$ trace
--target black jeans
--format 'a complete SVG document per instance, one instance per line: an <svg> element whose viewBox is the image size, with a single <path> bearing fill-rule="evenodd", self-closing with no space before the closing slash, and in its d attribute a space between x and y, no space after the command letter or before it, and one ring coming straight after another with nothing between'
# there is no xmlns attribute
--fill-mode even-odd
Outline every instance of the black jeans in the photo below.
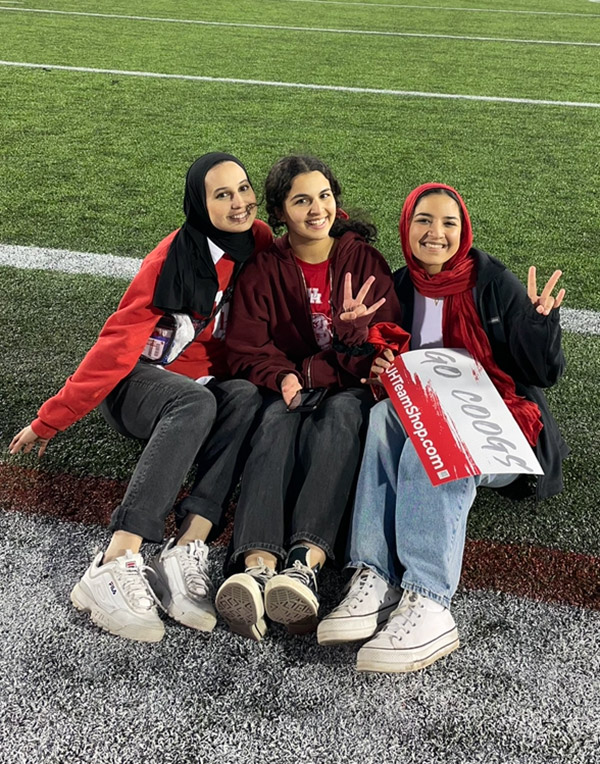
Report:
<svg viewBox="0 0 600 764"><path fill-rule="evenodd" d="M353 486L362 448L361 440L373 398L369 389L349 389L328 396L315 412L302 414L288 412L280 394L269 394L265 396L261 420L252 438L251 450L242 479L241 493L235 516L231 566L238 562L245 552L253 549L269 551L281 559L285 559L286 549L296 541L305 540L314 543L332 557L336 538Z"/></svg>
<svg viewBox="0 0 600 764"><path fill-rule="evenodd" d="M241 470L241 449L261 403L260 394L254 385L244 380L212 381L204 387L187 377L141 362L121 381L100 406L101 413L112 427L125 436L148 441L132 475L122 502L113 512L110 529L128 531L155 543L163 541L165 520L192 465L196 463L197 468L192 490L176 509L179 523L188 513L199 514L218 526L222 518L225 503L236 484Z"/></svg>

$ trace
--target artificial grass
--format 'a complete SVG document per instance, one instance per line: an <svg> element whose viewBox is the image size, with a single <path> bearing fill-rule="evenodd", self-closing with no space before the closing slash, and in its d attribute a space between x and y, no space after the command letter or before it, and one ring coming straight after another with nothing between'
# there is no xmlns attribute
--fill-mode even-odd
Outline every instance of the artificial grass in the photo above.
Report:
<svg viewBox="0 0 600 764"><path fill-rule="evenodd" d="M600 276L593 263L600 208L596 190L600 185L600 168L591 158L597 135L597 114L590 110L423 100L254 88L57 72L0 69L0 89L7 107L0 119L4 129L0 173L0 207L8 211L0 217L0 241L142 256L182 221L181 204L185 171L196 156L208 150L229 150L243 158L258 190L271 163L285 153L301 151L317 154L330 162L342 182L345 204L367 210L380 228L379 248L394 266L401 262L396 229L400 207L407 192L422 181L441 180L457 187L465 197L473 219L476 244L501 258L523 278L532 262L547 276L557 267L564 269L570 307L600 308Z"/></svg>
<svg viewBox="0 0 600 764"><path fill-rule="evenodd" d="M305 33L242 28L203 27L187 25L152 24L114 19L6 13L2 55L6 60L38 63L251 79L434 92L576 101L598 101L598 87L592 72L597 71L598 52L596 48L561 48L559 55L553 46L531 46L449 40L424 41L420 39L354 36L350 41L341 35L318 32Z"/></svg>

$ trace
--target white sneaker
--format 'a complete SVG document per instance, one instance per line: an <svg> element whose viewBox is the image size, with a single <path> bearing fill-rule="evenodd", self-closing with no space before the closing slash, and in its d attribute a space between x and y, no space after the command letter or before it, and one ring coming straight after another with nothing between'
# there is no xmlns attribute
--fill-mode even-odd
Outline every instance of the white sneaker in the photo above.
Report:
<svg viewBox="0 0 600 764"><path fill-rule="evenodd" d="M264 564L262 557L258 557L258 565L246 568L244 573L235 574L226 579L217 592L215 603L217 609L233 632L258 641L262 639L268 627L265 620L264 595L264 589L269 580L275 575L275 571Z"/></svg>
<svg viewBox="0 0 600 764"><path fill-rule="evenodd" d="M101 565L103 553L98 554L80 581L73 589L70 596L73 605L79 610L88 612L93 622L110 633L137 641L155 642L161 640L164 634L164 625L157 612L155 596L144 574L145 567L141 555L127 550L126 554L108 563Z"/></svg>
<svg viewBox="0 0 600 764"><path fill-rule="evenodd" d="M174 539L170 539L164 546L160 553L150 560L149 566L155 573L150 579L152 586L169 616L186 626L206 632L211 632L216 623L216 614L210 599L212 587L207 571L208 563L208 546L200 540L177 546Z"/></svg>
<svg viewBox="0 0 600 764"><path fill-rule="evenodd" d="M347 587L345 596L338 606L320 622L317 631L317 640L319 644L335 644L366 639L374 635L380 625L386 622L393 609L398 605L402 592L393 587L373 571L367 568L361 568L355 572Z"/></svg>
<svg viewBox="0 0 600 764"><path fill-rule="evenodd" d="M458 648L459 640L454 620L449 610L442 605L414 592L405 591L399 606L391 615L384 629L368 642L358 651L356 667L358 671L387 672L406 672L415 671L429 665Z"/></svg>

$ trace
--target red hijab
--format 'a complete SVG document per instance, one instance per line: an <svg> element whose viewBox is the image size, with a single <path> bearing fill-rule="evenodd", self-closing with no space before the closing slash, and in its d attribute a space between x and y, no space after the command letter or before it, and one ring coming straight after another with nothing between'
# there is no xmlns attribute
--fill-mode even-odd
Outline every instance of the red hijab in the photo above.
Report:
<svg viewBox="0 0 600 764"><path fill-rule="evenodd" d="M536 404L516 394L515 381L499 368L494 358L488 336L485 332L475 305L472 291L477 279L476 263L472 251L472 228L467 209L460 195L452 187L438 183L430 183L419 186L410 193L404 203L399 224L399 229L403 252L412 282L419 293L427 297L445 298L442 317L443 345L449 348L465 348L484 368L531 445L535 445L542 426L540 411ZM409 229L417 203L424 193L435 189L450 192L459 203L462 221L459 247L455 255L446 262L439 273L430 276L412 253L409 242Z"/></svg>

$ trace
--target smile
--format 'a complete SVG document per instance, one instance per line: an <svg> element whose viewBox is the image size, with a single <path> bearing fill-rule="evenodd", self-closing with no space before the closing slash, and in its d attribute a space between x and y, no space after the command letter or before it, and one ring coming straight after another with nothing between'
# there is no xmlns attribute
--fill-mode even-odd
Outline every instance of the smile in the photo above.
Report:
<svg viewBox="0 0 600 764"><path fill-rule="evenodd" d="M327 224L329 219L327 216L325 217L313 220L307 220L306 223L309 226L318 228L323 226Z"/></svg>

